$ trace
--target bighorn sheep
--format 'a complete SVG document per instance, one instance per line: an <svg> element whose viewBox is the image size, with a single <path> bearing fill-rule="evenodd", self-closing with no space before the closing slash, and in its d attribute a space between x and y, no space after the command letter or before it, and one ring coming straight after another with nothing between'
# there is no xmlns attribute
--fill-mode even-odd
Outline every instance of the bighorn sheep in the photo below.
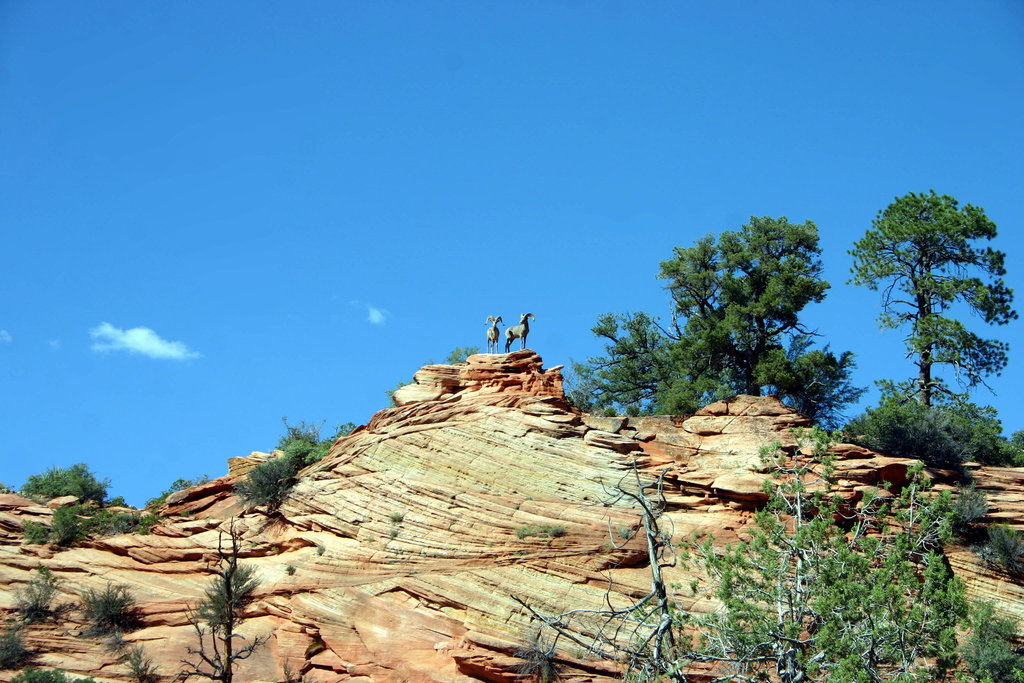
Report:
<svg viewBox="0 0 1024 683"><path fill-rule="evenodd" d="M492 322L492 324L487 330L487 353L498 353L499 333L498 324L503 323L501 316L488 316L485 322Z"/></svg>
<svg viewBox="0 0 1024 683"><path fill-rule="evenodd" d="M505 353L509 352L512 341L517 338L521 338L521 349L526 349L526 340L529 333L529 328L528 319L536 319L532 313L521 314L520 324L508 327L505 333L506 338L505 349Z"/></svg>

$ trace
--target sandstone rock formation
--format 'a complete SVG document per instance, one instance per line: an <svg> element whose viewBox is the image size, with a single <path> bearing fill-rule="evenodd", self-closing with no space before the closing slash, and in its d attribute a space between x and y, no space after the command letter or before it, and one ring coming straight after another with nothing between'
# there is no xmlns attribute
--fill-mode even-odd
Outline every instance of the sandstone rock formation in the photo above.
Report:
<svg viewBox="0 0 1024 683"><path fill-rule="evenodd" d="M516 651L537 628L514 595L546 614L601 604L609 585L624 598L649 586L641 538L624 541L639 525L638 511L623 504L608 506L609 489L636 467L647 473L666 471L668 515L679 538L703 530L722 543L737 539L764 498L759 448L776 440L793 448L792 429L808 422L775 399L739 396L710 406L689 417L600 418L580 414L565 401L559 367L545 370L535 352L470 356L463 365L428 365L415 374L415 383L394 393L395 404L337 442L323 461L305 469L276 515L248 507L233 495L233 485L269 453L231 459L228 475L170 496L162 512L167 516L147 534L93 538L67 550L22 542L26 521L48 522L54 510L13 494L0 495L0 608L11 616L19 592L40 564L60 578L64 603L76 603L81 592L113 582L129 585L140 606L142 626L124 636L130 644L142 644L169 681L194 638L185 610L201 598L221 534L232 517L244 540L243 560L256 566L262 583L241 627L243 635L270 634L269 644L239 666L238 681L282 681L286 671L307 681L522 681ZM70 609L53 623L31 624L23 631L36 667L57 667L102 681L128 681L128 669L106 643L87 636L80 612ZM836 448L842 494L853 503L866 487L902 480L913 461L884 457L847 443ZM964 548L951 551L950 562L974 596L997 600L1001 611L1024 618L1024 589ZM1024 527L1024 469L981 468L976 475L992 504L988 517ZM559 653L563 681L616 680L614 665L580 659L582 651ZM527 533L545 527L564 527L565 535ZM939 485L952 485L951 473L938 473ZM0 670L0 682L17 672Z"/></svg>

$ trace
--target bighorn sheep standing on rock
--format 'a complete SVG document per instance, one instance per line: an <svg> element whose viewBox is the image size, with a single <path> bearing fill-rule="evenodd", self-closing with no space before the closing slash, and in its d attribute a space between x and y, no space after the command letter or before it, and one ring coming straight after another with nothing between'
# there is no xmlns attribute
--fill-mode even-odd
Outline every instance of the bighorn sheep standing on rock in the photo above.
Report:
<svg viewBox="0 0 1024 683"><path fill-rule="evenodd" d="M499 323L503 323L501 316L488 316L485 322L492 322L492 324L487 330L487 353L498 353L499 334L498 325Z"/></svg>
<svg viewBox="0 0 1024 683"><path fill-rule="evenodd" d="M536 319L532 313L521 314L520 324L508 327L505 333L506 338L505 349L505 353L509 352L512 341L517 338L521 338L521 349L526 349L526 340L529 333L529 328L528 319Z"/></svg>

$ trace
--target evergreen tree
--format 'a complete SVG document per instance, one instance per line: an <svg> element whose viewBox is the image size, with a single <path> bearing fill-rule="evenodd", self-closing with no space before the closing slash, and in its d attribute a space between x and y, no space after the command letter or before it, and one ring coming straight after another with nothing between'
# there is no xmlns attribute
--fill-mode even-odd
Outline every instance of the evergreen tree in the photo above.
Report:
<svg viewBox="0 0 1024 683"><path fill-rule="evenodd" d="M641 515L651 582L651 591L624 604L606 600L607 608L544 615L512 596L556 635L626 667L626 680L687 682L694 671L713 681L781 681L785 683L867 683L880 680L931 681L954 680L958 660L957 629L968 616L964 585L952 575L940 553L942 544L949 539L952 516L949 492L931 494L920 464L908 472L909 481L894 497L869 491L854 506L837 495L828 434L816 429L796 433L799 448L784 452L778 443L764 452L768 501L740 543L722 548L707 536L684 543L683 562L697 577L687 586L667 584L661 572L677 563L663 488L664 471L654 482L639 473L623 479L608 505L630 501ZM714 611L696 615L691 608L697 597L713 597ZM1005 653L978 652L970 655L974 661L990 660Z"/></svg>
<svg viewBox="0 0 1024 683"><path fill-rule="evenodd" d="M607 340L606 356L593 358L575 368L582 381L593 387L598 406L617 405L633 412L685 413L711 401L736 393L776 394L812 418L833 426L844 405L856 400L862 392L848 381L854 365L852 353L833 354L829 349L811 349L814 332L804 327L798 316L806 305L822 301L830 284L822 279L817 227L811 222L792 224L785 218L753 218L738 231L706 236L689 248L676 247L673 258L661 263L660 279L665 279L673 302L672 323L666 327L646 313L601 316L593 333Z"/></svg>
<svg viewBox="0 0 1024 683"><path fill-rule="evenodd" d="M897 198L873 220L872 227L850 252L854 259L852 283L882 290L882 313L878 320L882 328L909 327L906 339L908 354L916 359L917 376L897 388L903 393L914 396L921 405L931 406L936 393L958 396L945 381L936 376L936 364L952 368L956 382L967 391L983 383L987 376L1000 373L1007 363L1007 344L997 340L983 339L950 314L956 304L990 324L1003 325L1018 316L1011 307L1013 291L1003 283L1005 255L1001 251L974 245L979 240L993 240L997 228L981 208L969 204L960 209L955 198L930 191L927 195L913 193Z"/></svg>
<svg viewBox="0 0 1024 683"><path fill-rule="evenodd" d="M189 658L182 660L183 667L179 675L185 680L194 676L224 683L232 683L236 662L246 659L269 640L269 635L261 635L248 642L235 630L242 619L244 609L254 598L254 593L260 582L253 566L239 565L240 539L232 521L228 531L229 547L225 548L220 537L218 543L219 566L211 571L214 576L197 608L189 610L189 620L196 632L198 647L187 647Z"/></svg>

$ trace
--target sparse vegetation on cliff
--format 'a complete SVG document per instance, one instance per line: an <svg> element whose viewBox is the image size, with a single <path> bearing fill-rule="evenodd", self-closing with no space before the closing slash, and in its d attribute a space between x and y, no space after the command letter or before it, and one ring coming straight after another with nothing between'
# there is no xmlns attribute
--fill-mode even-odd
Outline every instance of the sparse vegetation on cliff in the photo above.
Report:
<svg viewBox="0 0 1024 683"><path fill-rule="evenodd" d="M82 594L81 607L84 616L90 625L90 634L96 636L108 636L126 632L135 628L139 622L135 599L128 585L108 583L103 590L88 589Z"/></svg>
<svg viewBox="0 0 1024 683"><path fill-rule="evenodd" d="M79 463L66 468L54 467L40 474L29 476L20 493L29 497L44 501L63 496L73 495L83 502L92 501L99 504L104 503L110 483L108 479L98 480L85 463Z"/></svg>

